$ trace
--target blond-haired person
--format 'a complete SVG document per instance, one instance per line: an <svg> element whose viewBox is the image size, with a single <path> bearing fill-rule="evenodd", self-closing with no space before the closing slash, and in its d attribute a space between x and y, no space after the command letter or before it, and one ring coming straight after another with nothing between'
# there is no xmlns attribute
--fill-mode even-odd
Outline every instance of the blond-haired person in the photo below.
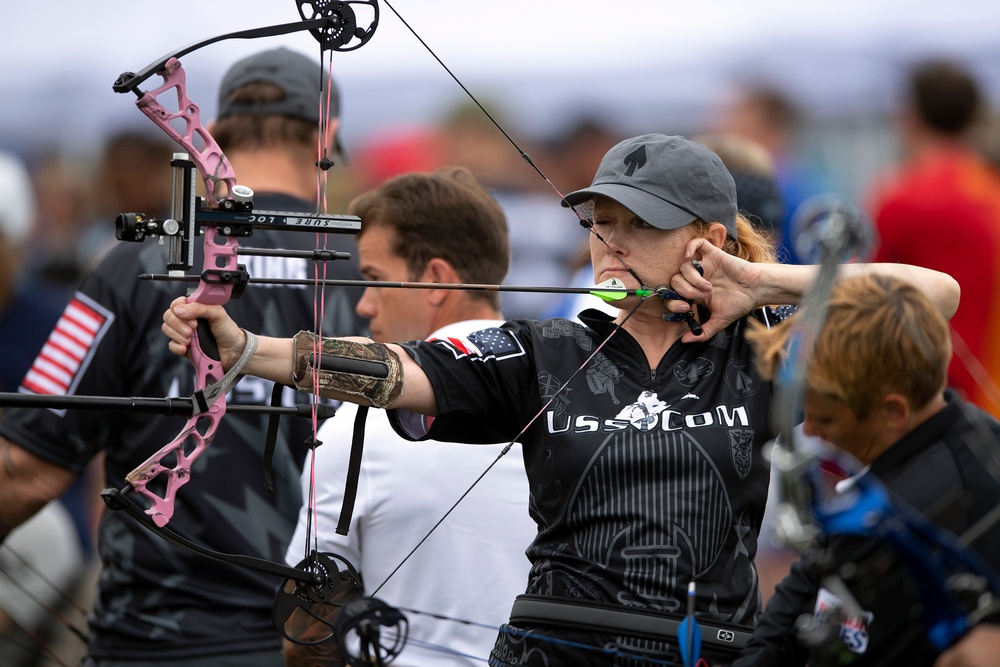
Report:
<svg viewBox="0 0 1000 667"><path fill-rule="evenodd" d="M989 472L989 460L1000 441L1000 422L945 388L951 349L948 324L933 303L918 288L903 281L882 276L862 276L837 283L807 367L803 430L849 453L865 467L858 476L873 476L886 487L895 503L912 508L954 535L962 535L998 505L1000 481ZM837 534L820 536L777 588L747 649L735 665L745 667L841 664L932 666L939 652L931 645L913 573L898 552L882 539ZM815 618L817 624L837 618L837 608L849 603L827 581L827 575L838 575L862 609L833 625L829 641L810 648L796 634L802 616ZM759 348L759 365L764 376L773 378L785 361L794 329L785 322L771 330L755 330L750 338ZM988 564L1000 563L1000 525L983 529L969 544ZM846 488L863 482L848 478Z"/></svg>

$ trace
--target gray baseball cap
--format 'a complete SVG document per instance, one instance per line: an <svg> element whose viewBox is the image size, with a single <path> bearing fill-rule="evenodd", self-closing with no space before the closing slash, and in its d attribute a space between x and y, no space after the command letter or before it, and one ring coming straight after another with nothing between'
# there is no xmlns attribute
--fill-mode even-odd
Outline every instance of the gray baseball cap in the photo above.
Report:
<svg viewBox="0 0 1000 667"><path fill-rule="evenodd" d="M737 238L736 216L737 202L734 180L718 156L706 147L683 137L658 134L647 134L623 140L607 152L601 163L590 187L570 193L562 201L563 206L573 206L584 203L601 194L623 205L648 224L663 230L678 229L698 219L708 223L718 222L724 225L730 238Z"/></svg>

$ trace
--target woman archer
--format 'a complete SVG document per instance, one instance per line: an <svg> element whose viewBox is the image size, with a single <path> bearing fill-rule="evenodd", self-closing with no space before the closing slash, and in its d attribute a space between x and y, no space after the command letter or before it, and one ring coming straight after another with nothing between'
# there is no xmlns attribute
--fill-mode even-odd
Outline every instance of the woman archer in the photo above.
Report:
<svg viewBox="0 0 1000 667"><path fill-rule="evenodd" d="M682 137L651 134L624 140L606 154L590 187L567 195L563 205L582 207L592 220L591 251L597 284L615 277L630 289L653 288L652 296L631 296L612 302L620 309L616 317L585 310L579 324L561 320L517 320L455 340L378 344L362 338L322 338L322 368L313 368L315 336L304 331L292 339L261 338L242 371L312 391L316 374L323 395L389 409L395 427L404 437L474 443L518 440L522 444L531 493L529 509L539 531L526 552L532 564L525 595L519 596L490 656L490 665L606 665L610 654L679 663L677 629L684 616L689 584L695 582L695 612L704 631L702 655L711 662L732 661L762 611L754 556L767 493L769 466L760 450L774 434L771 423L772 386L759 375L746 335L751 318L773 324L792 311L769 304L796 304L817 274L817 267L776 264L770 243L737 212L734 181L714 152ZM172 352L186 355L196 318L208 319L227 369L238 359L249 337L220 308L188 303L180 297L163 317ZM958 285L946 274L896 263L842 265L841 275L888 274L919 285L946 318L956 312ZM344 361L363 360L374 372L351 371ZM435 416L428 430L413 414Z"/></svg>

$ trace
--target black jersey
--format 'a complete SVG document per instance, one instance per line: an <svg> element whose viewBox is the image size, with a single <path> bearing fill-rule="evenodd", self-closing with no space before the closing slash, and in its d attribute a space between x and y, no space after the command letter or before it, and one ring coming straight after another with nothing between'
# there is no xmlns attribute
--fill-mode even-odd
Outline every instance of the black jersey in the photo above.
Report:
<svg viewBox="0 0 1000 667"><path fill-rule="evenodd" d="M101 658L157 660L279 649L281 640L272 626L270 610L280 579L209 560L170 545L121 512L106 511L101 522L99 552L103 567L91 620L91 655ZM139 273L164 273L166 252L156 243L117 246L85 279L34 365L21 388L57 394L164 397L190 395L195 381L191 363L170 353L161 332L162 314L185 287L175 283L138 281ZM188 483L177 492L176 509L168 527L213 550L250 555L282 563L301 503L299 476L312 426L308 419L283 417L273 464L275 493L265 492L262 469L267 416L225 415L211 444L195 463ZM3 416L0 434L39 457L79 474L99 451L105 454L105 484L121 489L125 475L175 436L185 418L144 414L8 409ZM225 308L243 328L271 336L288 336L313 327L313 287L251 285ZM324 333L360 334L365 326L353 311L361 289L326 289ZM312 264L302 259L242 257L252 277L312 277ZM315 233L256 231L242 246L311 249L316 246ZM272 384L245 376L229 394L229 403L264 404L269 400ZM258 210L311 210L311 205L287 196L257 195ZM329 277L359 278L356 259L329 263ZM329 247L355 254L354 238L330 234ZM286 389L285 402L308 399Z"/></svg>
<svg viewBox="0 0 1000 667"><path fill-rule="evenodd" d="M933 665L938 654L928 640L917 586L901 555L883 540L847 535L822 536L792 567L790 574L778 585L749 647L737 664L741 667L812 665L903 665L917 667ZM893 497L925 515L940 527L960 536L995 509L1000 498L1000 483L980 456L994 456L1000 437L1000 424L985 412L947 392L947 406L904 437L875 460L865 474L876 475ZM830 615L829 605L838 603L836 593L824 588L824 578L832 570L840 576L863 611L840 625L839 636L811 652L797 641L796 623L800 617ZM994 569L1000 561L1000 524L992 523L970 545ZM990 622L1000 620L995 611Z"/></svg>
<svg viewBox="0 0 1000 667"><path fill-rule="evenodd" d="M613 327L607 314L588 311L581 315L584 325L560 318L541 322L519 320L457 340L410 343L404 346L431 379L439 411L427 436L445 441L488 442L514 439L533 416L543 413L521 437L531 492L530 511L538 526L538 535L527 551L532 567L526 593L612 603L683 614L688 582L697 582L698 614L743 626L753 625L760 610L760 593L753 561L767 494L769 466L760 449L770 437L771 386L760 377L744 335L748 322L740 319L705 343L673 345L655 368L649 368L638 342L621 329L584 365ZM528 652L520 640L504 656ZM397 430L404 431L404 414L396 414ZM549 650L540 643L535 652Z"/></svg>

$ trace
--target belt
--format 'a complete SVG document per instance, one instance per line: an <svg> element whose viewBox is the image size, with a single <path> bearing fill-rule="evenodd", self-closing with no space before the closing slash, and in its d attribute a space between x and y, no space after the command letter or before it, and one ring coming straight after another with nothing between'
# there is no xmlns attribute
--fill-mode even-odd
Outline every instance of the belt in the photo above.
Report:
<svg viewBox="0 0 1000 667"><path fill-rule="evenodd" d="M637 635L677 642L678 630L683 617L666 615L660 612L582 600L530 595L518 595L511 610L510 622L513 626L536 623L607 633L610 629L631 635ZM737 626L729 626L699 619L698 624L702 629L702 643L709 646L739 650L747 645L752 633Z"/></svg>

